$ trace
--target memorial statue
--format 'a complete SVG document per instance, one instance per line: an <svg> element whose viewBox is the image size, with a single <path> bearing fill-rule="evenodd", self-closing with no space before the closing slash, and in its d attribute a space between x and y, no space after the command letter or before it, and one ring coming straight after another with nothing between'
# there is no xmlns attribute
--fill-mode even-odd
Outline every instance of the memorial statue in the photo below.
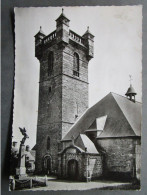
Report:
<svg viewBox="0 0 147 195"><path fill-rule="evenodd" d="M26 132L26 129L24 128L20 128L19 126L20 131L24 137L22 139L21 144L24 144L27 138L29 138L29 137Z"/></svg>

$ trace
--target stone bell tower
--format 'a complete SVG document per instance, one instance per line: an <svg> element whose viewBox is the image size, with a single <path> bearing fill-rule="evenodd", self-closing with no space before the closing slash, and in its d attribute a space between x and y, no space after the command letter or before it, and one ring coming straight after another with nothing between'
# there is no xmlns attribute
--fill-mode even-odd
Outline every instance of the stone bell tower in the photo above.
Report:
<svg viewBox="0 0 147 195"><path fill-rule="evenodd" d="M63 138L70 128L75 122L80 115L88 108L88 63L91 58L93 58L93 52L94 36L90 33L88 28L85 34L81 36L69 29L69 24L70 20L65 16L62 9L61 15L56 19L56 30L46 36L43 32L41 28L39 32L35 36L35 57L39 60L40 64L39 98L38 111L37 137L36 166L36 172L55 173L57 169L58 163L58 152L62 149L59 141Z"/></svg>

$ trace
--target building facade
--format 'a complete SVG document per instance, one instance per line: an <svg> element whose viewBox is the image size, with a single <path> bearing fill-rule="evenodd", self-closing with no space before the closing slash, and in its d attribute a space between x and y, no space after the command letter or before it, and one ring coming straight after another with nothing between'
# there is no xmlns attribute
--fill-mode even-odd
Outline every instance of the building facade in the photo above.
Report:
<svg viewBox="0 0 147 195"><path fill-rule="evenodd" d="M70 171L68 171L71 166L69 163L69 160L73 165L74 173L78 169L80 174L78 180L85 180L99 178L105 178L130 181L133 180L140 180L141 164L141 110L142 104L135 101L134 95L134 90L131 90L129 98L124 97L114 93L110 93L106 96L100 101L90 108L79 118L62 140L63 147L63 151L59 155L59 160L60 164L59 169L59 176L63 178L72 178ZM78 147L80 152L71 151L73 147ZM75 159L77 164L75 167L73 161L71 162L70 159ZM94 144L95 150L92 149Z"/></svg>
<svg viewBox="0 0 147 195"><path fill-rule="evenodd" d="M126 97L114 93L110 93L92 107L88 109L88 64L90 59L93 58L93 52L94 36L89 32L89 27L82 37L69 29L69 19L62 13L56 21L56 30L50 34L46 36L41 29L35 36L35 55L40 63L39 101L38 110L37 138L36 149L36 173L57 174L59 178L74 179L84 181L101 178L111 178L120 179L124 178L125 180L136 179L140 180L141 158L141 103L135 101L136 92L131 84L127 91Z"/></svg>
<svg viewBox="0 0 147 195"><path fill-rule="evenodd" d="M39 98L38 113L37 133L36 152L36 171L39 173L56 173L58 166L58 152L62 150L62 145L60 141L66 134L77 119L88 107L88 64L90 59L93 58L93 52L94 36L90 33L88 28L83 36L81 36L69 29L69 19L62 13L56 21L56 30L48 35L46 36L42 30L42 28L35 36L35 57L39 60L40 64Z"/></svg>

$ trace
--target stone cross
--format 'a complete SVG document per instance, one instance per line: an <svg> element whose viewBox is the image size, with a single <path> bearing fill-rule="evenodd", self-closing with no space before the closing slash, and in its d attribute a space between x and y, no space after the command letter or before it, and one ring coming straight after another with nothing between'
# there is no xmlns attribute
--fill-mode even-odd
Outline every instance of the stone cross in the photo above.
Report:
<svg viewBox="0 0 147 195"><path fill-rule="evenodd" d="M26 156L25 150L25 146L24 144L27 138L29 138L26 132L26 129L24 128L20 128L19 126L20 131L24 137L22 139L20 146L19 152L18 167L16 169L16 174L20 180L26 178L27 174L26 174L25 159L25 154Z"/></svg>

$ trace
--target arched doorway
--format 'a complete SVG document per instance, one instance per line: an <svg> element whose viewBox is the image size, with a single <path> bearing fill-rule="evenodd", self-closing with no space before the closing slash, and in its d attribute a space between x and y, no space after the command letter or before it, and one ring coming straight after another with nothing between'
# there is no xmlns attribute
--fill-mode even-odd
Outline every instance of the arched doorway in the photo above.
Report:
<svg viewBox="0 0 147 195"><path fill-rule="evenodd" d="M71 159L73 160L69 160L68 163L68 177L69 179L76 180L77 179L79 174L77 173L79 173L78 170L78 164L77 160Z"/></svg>
<svg viewBox="0 0 147 195"><path fill-rule="evenodd" d="M50 175L51 175L52 171L52 160L50 155L46 155L45 157L44 155L43 162L43 169L45 174Z"/></svg>

